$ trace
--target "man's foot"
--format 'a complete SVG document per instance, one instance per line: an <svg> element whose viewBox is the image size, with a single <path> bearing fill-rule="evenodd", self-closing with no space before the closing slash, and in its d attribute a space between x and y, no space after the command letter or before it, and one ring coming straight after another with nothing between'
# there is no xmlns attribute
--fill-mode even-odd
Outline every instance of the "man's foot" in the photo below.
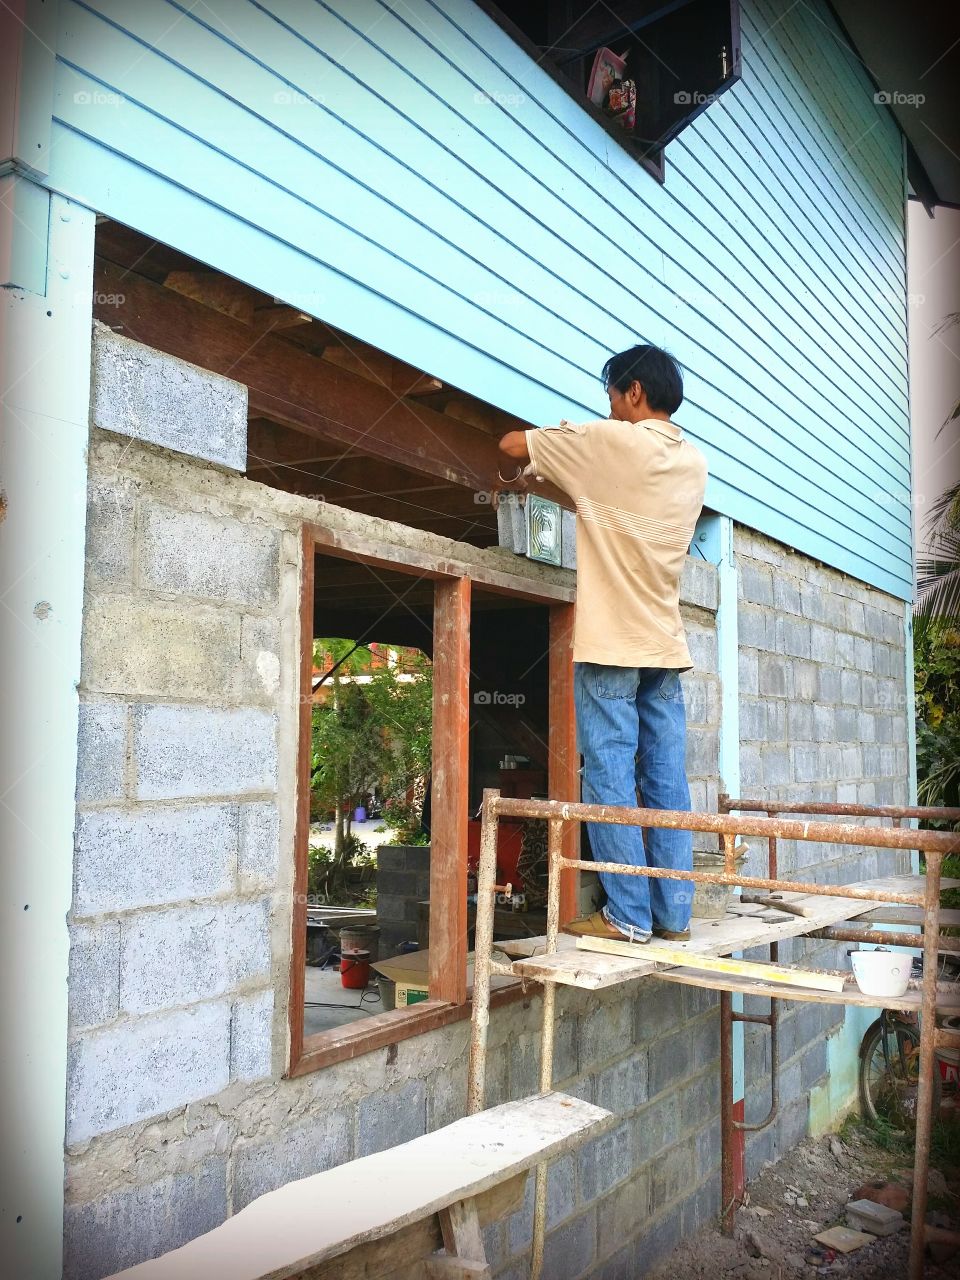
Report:
<svg viewBox="0 0 960 1280"><path fill-rule="evenodd" d="M563 927L563 932L577 936L588 937L596 937L629 942L636 940L629 937L609 922L601 910L593 914L575 919Z"/></svg>
<svg viewBox="0 0 960 1280"><path fill-rule="evenodd" d="M668 930L654 925L652 932L654 936L663 940L675 942L688 941L691 936L690 929L680 930Z"/></svg>

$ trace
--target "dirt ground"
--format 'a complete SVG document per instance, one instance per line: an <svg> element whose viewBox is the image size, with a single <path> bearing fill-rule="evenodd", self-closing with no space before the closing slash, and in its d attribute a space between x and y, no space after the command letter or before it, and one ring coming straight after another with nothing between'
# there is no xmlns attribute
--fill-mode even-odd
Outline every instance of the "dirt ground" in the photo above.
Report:
<svg viewBox="0 0 960 1280"><path fill-rule="evenodd" d="M904 1209L907 1225L895 1235L879 1238L848 1254L814 1256L816 1234L833 1225L847 1225L844 1208L854 1192L868 1182L880 1181L900 1184L908 1195L912 1179L911 1154L906 1144L878 1141L872 1132L858 1123L847 1123L840 1134L806 1140L748 1184L748 1202L737 1213L735 1238L723 1237L715 1225L682 1242L668 1259L648 1275L651 1280L791 1280L795 1277L833 1276L849 1280L905 1280L908 1273L909 1235L909 1205ZM931 1159L928 1224L960 1231L960 1168ZM960 1251L936 1261L927 1254L925 1276L930 1280L956 1280L960 1275Z"/></svg>

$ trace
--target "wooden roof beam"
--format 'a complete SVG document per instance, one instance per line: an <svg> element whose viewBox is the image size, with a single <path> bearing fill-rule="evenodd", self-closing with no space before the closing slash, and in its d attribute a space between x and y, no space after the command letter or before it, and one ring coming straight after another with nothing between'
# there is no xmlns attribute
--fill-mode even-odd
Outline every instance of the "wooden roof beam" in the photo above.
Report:
<svg viewBox="0 0 960 1280"><path fill-rule="evenodd" d="M133 339L247 384L251 414L289 426L305 434L401 464L411 470L473 489L488 489L494 484L500 460L494 440L425 406L407 404L388 389L317 357L271 333L250 344L250 327L230 315L214 312L206 305L100 260L97 269L97 292L122 295L124 301L97 316Z"/></svg>

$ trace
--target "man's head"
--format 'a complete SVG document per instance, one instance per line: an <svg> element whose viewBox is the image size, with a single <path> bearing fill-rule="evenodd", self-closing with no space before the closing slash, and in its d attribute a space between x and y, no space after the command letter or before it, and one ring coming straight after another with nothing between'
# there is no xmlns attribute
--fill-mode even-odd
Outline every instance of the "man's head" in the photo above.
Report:
<svg viewBox="0 0 960 1280"><path fill-rule="evenodd" d="M669 419L684 399L681 369L675 359L662 349L649 344L639 344L611 357L602 368L602 379L610 401L611 418L634 422L649 418Z"/></svg>

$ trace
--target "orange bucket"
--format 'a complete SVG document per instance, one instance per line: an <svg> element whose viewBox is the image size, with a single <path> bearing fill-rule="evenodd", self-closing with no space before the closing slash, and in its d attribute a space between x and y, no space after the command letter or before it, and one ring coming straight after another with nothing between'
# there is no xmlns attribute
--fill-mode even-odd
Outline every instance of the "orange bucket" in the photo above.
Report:
<svg viewBox="0 0 960 1280"><path fill-rule="evenodd" d="M370 972L370 954L369 950L342 951L340 965L341 981L343 988L360 989L365 988L369 982Z"/></svg>

